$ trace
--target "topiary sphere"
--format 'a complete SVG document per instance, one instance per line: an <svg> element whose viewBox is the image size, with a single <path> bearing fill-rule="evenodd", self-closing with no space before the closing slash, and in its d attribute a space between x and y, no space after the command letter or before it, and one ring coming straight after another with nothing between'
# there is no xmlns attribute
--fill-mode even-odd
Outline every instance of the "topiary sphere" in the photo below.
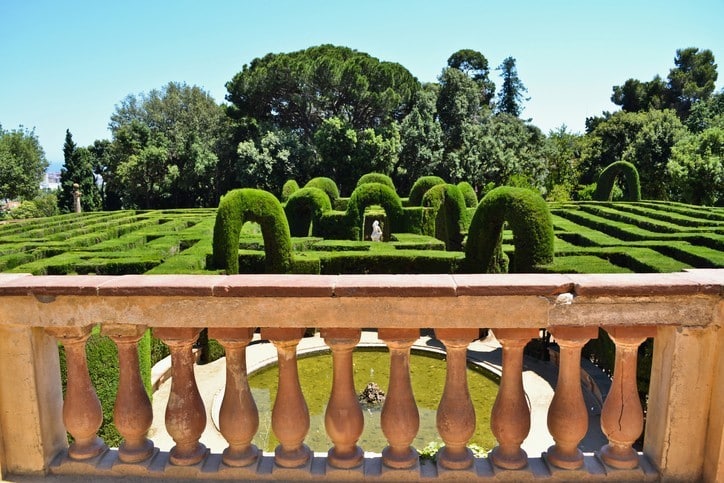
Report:
<svg viewBox="0 0 724 483"><path fill-rule="evenodd" d="M324 191L329 197L332 202L338 199L340 195L338 188L336 184L332 179L325 177L317 177L310 180L304 187L312 187L320 189Z"/></svg>
<svg viewBox="0 0 724 483"><path fill-rule="evenodd" d="M420 206L424 194L432 187L441 184L445 184L445 181L441 178L437 176L424 176L415 181L411 189L409 195L409 206Z"/></svg>

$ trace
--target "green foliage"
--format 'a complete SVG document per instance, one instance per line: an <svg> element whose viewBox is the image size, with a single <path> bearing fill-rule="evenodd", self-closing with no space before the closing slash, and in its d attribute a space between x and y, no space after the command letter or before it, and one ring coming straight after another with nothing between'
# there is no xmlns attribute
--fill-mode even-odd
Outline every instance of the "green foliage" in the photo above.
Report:
<svg viewBox="0 0 724 483"><path fill-rule="evenodd" d="M0 124L0 199L16 199L31 200L36 196L39 190L39 185L48 166L44 152L33 129L29 131L21 126L17 130L5 131Z"/></svg>
<svg viewBox="0 0 724 483"><path fill-rule="evenodd" d="M641 190L638 171L634 165L625 161L620 161L613 163L604 169L599 176L593 196L593 200L604 201L610 201L612 198L614 184L618 176L623 176L625 181L624 200L631 201L641 201Z"/></svg>
<svg viewBox="0 0 724 483"><path fill-rule="evenodd" d="M409 206L421 206L423 195L431 188L440 184L445 184L445 180L438 176L424 176L417 179L411 188L408 199Z"/></svg>
<svg viewBox="0 0 724 483"><path fill-rule="evenodd" d="M433 187L428 190L423 197L421 206L433 208L436 214L435 233L435 237L445 242L446 251L458 251L462 249L462 245L463 237L462 233L465 229L467 224L465 219L467 215L465 201L460 189L457 186L449 184L441 184Z"/></svg>
<svg viewBox="0 0 724 483"><path fill-rule="evenodd" d="M403 208L400 199L394 190L385 184L377 183L366 183L357 188L350 197L346 213L347 223L351 231L352 239L361 240L363 235L361 231L363 223L364 211L367 206L374 205L381 205L384 209L390 225L390 232L393 233L401 226L403 215Z"/></svg>
<svg viewBox="0 0 724 483"><path fill-rule="evenodd" d="M524 97L527 90L521 80L519 79L515 63L515 58L508 56L496 69L501 71L501 76L502 80L501 90L498 95L497 110L499 112L506 113L516 117L520 116L523 109L522 103L528 99Z"/></svg>
<svg viewBox="0 0 724 483"><path fill-rule="evenodd" d="M326 193L333 204L339 197L339 191L337 185L333 179L326 177L317 177L308 181L304 187L307 188L316 188L320 189Z"/></svg>
<svg viewBox="0 0 724 483"><path fill-rule="evenodd" d="M281 197L281 202L286 202L290 197L293 193L300 189L300 188L296 180L290 179L285 182L282 188Z"/></svg>
<svg viewBox="0 0 724 483"><path fill-rule="evenodd" d="M61 169L60 178L60 187L58 203L60 211L68 213L74 211L74 184L78 184L79 188L82 211L96 211L101 209L101 195L95 177L93 169L93 159L89 150L85 148L78 148L72 139L72 134L67 129L64 146L64 165Z"/></svg>
<svg viewBox="0 0 724 483"><path fill-rule="evenodd" d="M535 267L552 263L554 254L554 237L551 215L547 205L541 196L530 190L503 186L495 189L486 195L480 203L471 222L465 252L467 270L475 272L497 273L503 271L502 252L502 243L503 226L506 221L513 232L515 252L511 271L522 273L534 271Z"/></svg>
<svg viewBox="0 0 724 483"><path fill-rule="evenodd" d="M673 195L675 199L689 203L707 205L724 205L724 127L711 127L697 134L691 134L681 139L672 149L672 156L667 165L668 173L672 180Z"/></svg>
<svg viewBox="0 0 724 483"><path fill-rule="evenodd" d="M477 195L474 189L470 183L466 181L462 181L457 184L457 186L463 196L466 208L475 208L478 204L478 200Z"/></svg>
<svg viewBox="0 0 724 483"><path fill-rule="evenodd" d="M323 190L316 188L306 188L306 187L295 192L290 196L284 209L289 225L291 236L298 237L308 236L310 231L310 224L314 225L318 224L319 219L323 213L332 209L332 205L328 196Z"/></svg>
<svg viewBox="0 0 724 483"><path fill-rule="evenodd" d="M358 180L356 187L360 186L367 183L379 183L384 184L395 190L395 186L391 178L385 174L372 172L364 175Z"/></svg>
<svg viewBox="0 0 724 483"><path fill-rule="evenodd" d="M448 59L447 63L449 68L458 70L473 80L477 85L481 93L480 101L481 105L489 105L493 98L495 90L495 85L489 78L489 65L487 60L483 54L477 51L470 49L461 49L451 55Z"/></svg>
<svg viewBox="0 0 724 483"><path fill-rule="evenodd" d="M50 217L58 214L59 212L57 202L57 197L55 193L46 193L44 194L40 194L31 201L23 201L20 206L12 210L8 213L8 217L12 219L20 219L33 218Z"/></svg>
<svg viewBox="0 0 724 483"><path fill-rule="evenodd" d="M213 245L213 263L215 268L225 269L227 274L239 273L238 250L239 238L243 222L252 221L260 224L265 244L265 273L288 273L291 268L291 243L289 227L284 211L276 197L265 191L248 188L232 190L223 197L219 204L214 228Z"/></svg>

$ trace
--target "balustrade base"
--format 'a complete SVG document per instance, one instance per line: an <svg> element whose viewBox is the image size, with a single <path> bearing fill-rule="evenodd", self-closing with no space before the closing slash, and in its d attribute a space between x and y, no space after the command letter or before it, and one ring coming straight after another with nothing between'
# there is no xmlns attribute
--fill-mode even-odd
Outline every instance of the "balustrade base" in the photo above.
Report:
<svg viewBox="0 0 724 483"><path fill-rule="evenodd" d="M456 481L538 481L542 479L552 481L625 482L632 481L641 482L658 481L659 475L649 460L639 453L639 467L632 470L621 470L609 467L601 461L599 454L584 453L584 466L577 470L565 470L550 464L543 458L528 458L525 468L517 470L506 470L495 466L489 458L475 458L473 466L463 470L448 470L431 461L420 461L411 469L393 469L383 465L381 455L367 454L361 466L348 470L331 467L326 456L319 454L312 456L305 466L293 469L280 467L274 463L273 453L260 453L258 461L246 467L235 468L223 464L221 453L207 453L202 461L195 465L183 467L171 464L169 453L156 449L152 457L136 465L120 462L117 449L111 449L96 457L85 461L76 461L68 457L66 449L58 455L49 468L50 473L45 479L49 482L101 478L105 481L128 481L129 477L137 481L147 480L152 483L160 478L206 481L204 482L301 480L340 481L358 481L367 479L378 482L449 480ZM7 479L15 481L14 477L7 475Z"/></svg>

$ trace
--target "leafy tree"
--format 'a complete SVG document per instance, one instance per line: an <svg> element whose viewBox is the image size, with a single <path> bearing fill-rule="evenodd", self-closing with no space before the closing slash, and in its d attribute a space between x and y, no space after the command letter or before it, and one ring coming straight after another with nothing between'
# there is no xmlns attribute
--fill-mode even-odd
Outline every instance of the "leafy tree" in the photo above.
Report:
<svg viewBox="0 0 724 483"><path fill-rule="evenodd" d="M675 199L689 203L707 205L724 205L724 127L711 127L700 133L690 134L680 139L672 149L672 155L667 167L672 183Z"/></svg>
<svg viewBox="0 0 724 483"><path fill-rule="evenodd" d="M462 72L472 79L479 87L481 96L480 101L481 105L489 106L495 94L495 85L489 78L490 71L488 61L482 53L471 49L462 49L452 54L448 59L447 63L449 68L453 68Z"/></svg>
<svg viewBox="0 0 724 483"><path fill-rule="evenodd" d="M223 129L224 111L209 94L198 87L190 87L181 83L171 82L159 90L155 89L146 94L128 96L111 116L110 128L115 139L108 171L115 172L123 166L123 174L132 178L113 180L111 188L120 190L122 199L132 198L136 204L161 203L152 207L189 207L214 205L220 195L214 188L218 186L217 171L218 158L216 150ZM163 191L150 194L149 202L138 200L139 193L125 193L126 182L130 182L129 190L133 191L143 185L148 185ZM162 178L144 181L137 177L143 172L151 173ZM163 153L167 156L165 160L157 158ZM139 126L145 126L143 134Z"/></svg>
<svg viewBox="0 0 724 483"><path fill-rule="evenodd" d="M316 132L327 119L338 118L357 131L387 125L394 120L401 120L409 111L413 95L419 88L419 82L403 67L397 63L383 62L366 54L344 47L322 45L291 53L271 54L255 59L226 84L228 92L227 99L231 104L227 111L233 119L250 118L270 128L298 130L307 141L311 142Z"/></svg>
<svg viewBox="0 0 724 483"><path fill-rule="evenodd" d="M550 131L545 141L545 156L547 164L548 175L546 179L546 189L549 195L555 190L557 197L569 197L578 181L580 175L579 170L582 136L568 132L566 125L562 125L555 130Z"/></svg>
<svg viewBox="0 0 724 483"><path fill-rule="evenodd" d="M33 130L28 131L21 126L17 129L9 131L4 130L0 124L0 199L17 199L30 200L36 196L39 190L39 185L49 164L45 158L45 154Z"/></svg>
<svg viewBox="0 0 724 483"><path fill-rule="evenodd" d="M78 183L81 196L81 211L96 211L102 208L100 192L95 177L93 166L93 156L87 148L78 148L73 140L71 131L67 130L63 149L64 157L64 164L61 169L58 201L59 209L66 213L74 211L74 184Z"/></svg>
<svg viewBox="0 0 724 483"><path fill-rule="evenodd" d="M675 109L680 118L684 120L688 117L691 107L696 101L707 98L713 93L718 75L713 53L709 49L701 50L691 47L683 49L677 49L675 61L676 67L670 70L668 77L667 93L671 107Z"/></svg>
<svg viewBox="0 0 724 483"><path fill-rule="evenodd" d="M699 100L693 104L689 116L685 122L686 127L692 132L699 133L711 127L719 127L724 128L724 89L706 99Z"/></svg>
<svg viewBox="0 0 724 483"><path fill-rule="evenodd" d="M652 81L644 82L630 78L621 86L614 86L611 101L615 104L620 106L624 111L635 112L646 111L652 109L660 109L666 106L666 85L662 79L657 74Z"/></svg>
<svg viewBox="0 0 724 483"><path fill-rule="evenodd" d="M436 104L437 94L432 86L425 86L417 95L412 111L401 121L400 130L401 150L393 174L396 179L396 185L401 193L407 193L415 181L422 176L433 174L442 160L443 154L443 135L441 127L436 119L437 115Z"/></svg>
<svg viewBox="0 0 724 483"><path fill-rule="evenodd" d="M501 71L501 76L503 80L501 90L498 95L497 108L498 112L505 113L518 117L523 110L522 103L530 99L523 95L528 91L518 76L515 57L506 57L497 69Z"/></svg>
<svg viewBox="0 0 724 483"><path fill-rule="evenodd" d="M477 124L489 113L487 109L482 107L479 86L461 70L454 68L446 68L439 77L440 87L437 102L437 108L439 120L444 136L445 149L449 152L460 148L463 142L463 131L467 124Z"/></svg>

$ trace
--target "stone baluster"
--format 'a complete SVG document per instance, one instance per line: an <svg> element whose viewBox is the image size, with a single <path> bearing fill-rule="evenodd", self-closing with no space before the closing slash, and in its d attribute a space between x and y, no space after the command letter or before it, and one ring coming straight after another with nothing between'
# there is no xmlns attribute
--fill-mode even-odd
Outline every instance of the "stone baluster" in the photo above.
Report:
<svg viewBox="0 0 724 483"><path fill-rule="evenodd" d="M523 351L526 344L533 338L538 337L539 329L494 329L493 331L502 346L502 374L498 393L491 414L491 430L499 443L490 454L491 461L498 467L511 470L524 468L527 464L527 454L520 446L530 431L530 410L525 396L522 379L522 373Z"/></svg>
<svg viewBox="0 0 724 483"><path fill-rule="evenodd" d="M388 442L388 446L382 451L382 461L386 466L396 469L403 469L412 468L418 461L418 453L411 445L419 429L419 413L412 389L409 368L411 347L419 337L419 329L396 329L382 328L377 331L379 336L387 345L390 352L390 376L388 390L381 414L381 428Z"/></svg>
<svg viewBox="0 0 724 483"><path fill-rule="evenodd" d="M118 389L114 409L114 424L124 439L118 450L118 459L125 463L137 463L147 459L154 454L154 443L146 437L153 420L153 413L152 406L142 380L140 372L138 352L138 342L147 330L145 326L112 324L103 326L102 332L113 340L118 348L119 366L119 378Z"/></svg>
<svg viewBox="0 0 724 483"><path fill-rule="evenodd" d="M360 339L360 329L323 329L322 334L326 343L331 348L333 360L333 381L330 399L325 412L325 426L327 433L335 446L329 450L327 460L331 466L344 469L354 468L362 463L364 454L357 442L362 433L364 425L364 419L354 386L353 369L353 351Z"/></svg>
<svg viewBox="0 0 724 483"><path fill-rule="evenodd" d="M85 327L68 327L46 328L47 332L61 341L65 349L67 369L67 384L63 407L63 421L67 430L72 436L74 440L68 449L69 457L76 460L84 460L97 456L107 449L105 443L96 434L103 421L102 407L90 379L86 356L86 342L91 333L92 326Z"/></svg>
<svg viewBox="0 0 724 483"><path fill-rule="evenodd" d="M581 350L588 340L597 336L598 331L597 327L557 327L549 329L560 349L559 371L553 399L549 408L547 421L549 430L555 442L548 450L546 456L547 461L560 468L567 469L577 469L583 467L584 461L582 452L578 449L578 445L585 436L588 428L588 413L581 387Z"/></svg>
<svg viewBox="0 0 724 483"><path fill-rule="evenodd" d="M154 328L154 334L168 345L171 354L172 368L172 379L170 393L165 415L166 429L176 444L170 451L169 460L172 464L180 466L188 466L197 464L203 459L207 451L205 446L199 440L207 421L205 408L195 379L194 370L195 359L192 348L202 329L194 328Z"/></svg>
<svg viewBox="0 0 724 483"><path fill-rule="evenodd" d="M443 394L437 410L437 429L446 446L439 450L437 457L438 464L447 469L465 469L471 467L474 462L474 457L467 445L475 432L476 418L474 407L470 395L467 382L467 349L471 341L475 340L478 335L478 329L435 329L435 336L445 345L447 356L447 366L446 379Z"/></svg>
<svg viewBox="0 0 724 483"><path fill-rule="evenodd" d="M254 328L209 328L209 337L217 340L225 348L226 360L226 377L225 390L219 413L219 428L221 433L230 445L223 451L222 460L226 465L234 467L248 466L257 460L259 451L251 442L258 429L259 423L258 411L248 383L246 361L246 348L252 339Z"/></svg>
<svg viewBox="0 0 724 483"><path fill-rule="evenodd" d="M614 372L611 387L603 406L601 414L601 426L603 433L607 436L609 443L601 448L600 454L603 461L609 466L619 469L633 469L639 465L638 453L631 447L643 430L643 412L637 389L637 364L638 348L647 338L655 336L655 328L649 327L612 327L605 329L615 344L616 350Z"/></svg>
<svg viewBox="0 0 724 483"><path fill-rule="evenodd" d="M310 418L308 408L302 392L298 375L296 351L297 346L303 336L304 328L262 328L262 338L272 341L277 350L279 375L278 389L272 412L272 430L280 443L275 450L275 463L279 466L285 468L295 468L303 466L308 463L311 457L311 450L303 443L310 427Z"/></svg>

